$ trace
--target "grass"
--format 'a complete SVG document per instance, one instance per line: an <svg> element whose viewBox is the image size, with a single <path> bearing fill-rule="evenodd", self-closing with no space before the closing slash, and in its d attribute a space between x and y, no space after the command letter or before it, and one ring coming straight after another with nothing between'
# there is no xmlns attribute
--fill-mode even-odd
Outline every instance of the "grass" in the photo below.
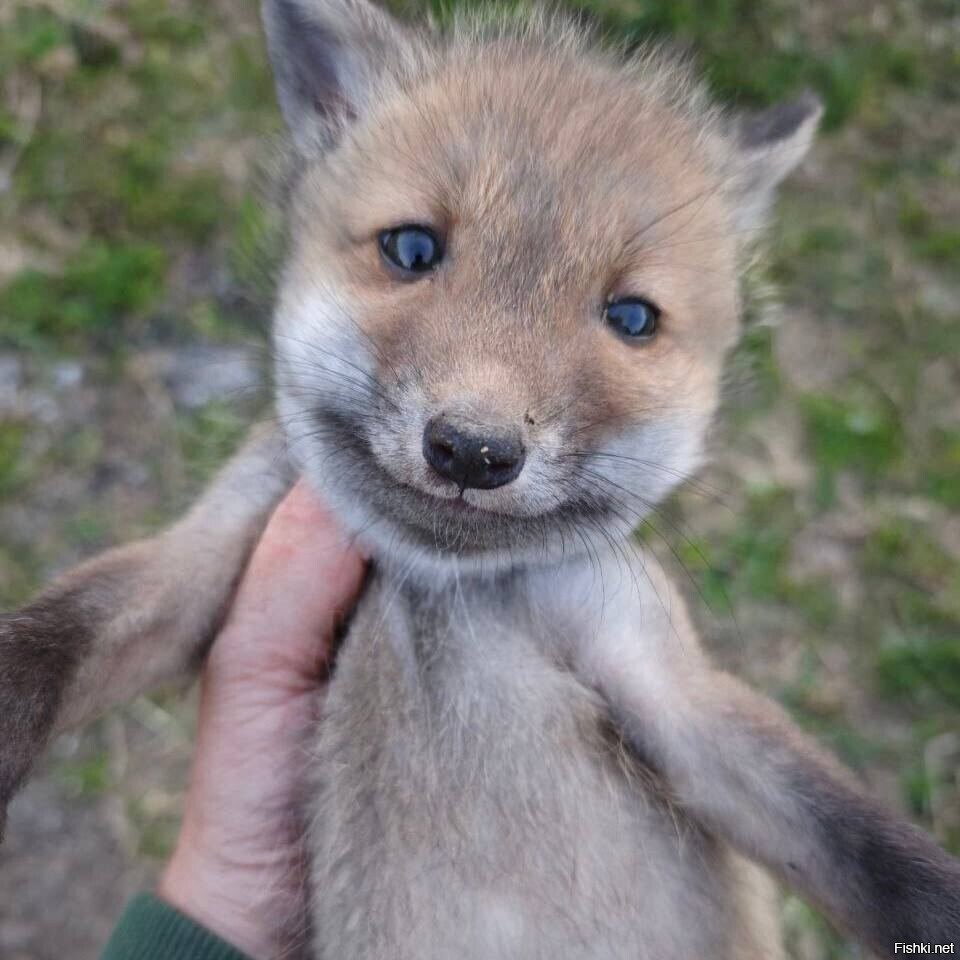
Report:
<svg viewBox="0 0 960 960"><path fill-rule="evenodd" d="M9 282L0 295L0 314L6 318L0 341L24 350L53 342L61 348L86 341L99 343L131 333L128 323L162 293L167 263L163 250L156 245L140 243L113 245L92 242L70 257L56 274L26 268Z"/></svg>
<svg viewBox="0 0 960 960"><path fill-rule="evenodd" d="M826 508L835 502L835 481L838 474L856 471L864 483L871 484L893 466L903 455L902 429L897 408L886 395L872 389L870 384L853 384L844 396L812 394L800 398L811 455L818 468L817 497L820 506Z"/></svg>
<svg viewBox="0 0 960 960"><path fill-rule="evenodd" d="M248 418L243 416L235 407L224 401L213 401L192 414L181 417L178 424L179 443L186 470L194 486L199 486L209 480L216 469L238 445L248 426Z"/></svg>
<svg viewBox="0 0 960 960"><path fill-rule="evenodd" d="M12 497L22 486L25 479L25 471L23 461L24 440L27 427L24 423L16 421L0 422L0 497Z"/></svg>
<svg viewBox="0 0 960 960"><path fill-rule="evenodd" d="M627 45L652 37L695 52L717 94L743 108L762 106L810 85L827 105L824 137L798 181L785 192L761 280L774 282L784 303L772 311L753 304L742 344L733 358L717 463L704 482L717 496L688 489L674 504L683 535L664 525L649 541L669 540L663 562L684 564L696 620L724 658L780 699L798 720L852 764L889 803L903 807L960 853L960 790L937 752L960 725L960 413L955 386L960 376L960 172L955 134L960 118L960 39L951 0L871 7L845 0L585 0L579 11ZM241 436L246 415L225 398L198 411L178 412L142 357L177 344L238 342L257 330L278 260L282 230L258 199L258 142L279 127L253 0L222 5L148 0L67 0L49 5L13 0L0 25L0 111L0 170L13 169L11 187L0 195L0 248L21 254L0 260L0 351L26 363L25 402L0 409L0 603L13 605L64 562L160 522L183 488L200 485ZM92 799L105 789L122 792L143 856L162 856L169 848L177 821L168 808L156 811L95 752L60 771L67 789ZM792 954L802 960L850 960L858 955L813 910L791 897L784 912ZM445 18L474 0L393 0L394 8ZM52 386L64 360L82 364L87 386L69 393Z"/></svg>

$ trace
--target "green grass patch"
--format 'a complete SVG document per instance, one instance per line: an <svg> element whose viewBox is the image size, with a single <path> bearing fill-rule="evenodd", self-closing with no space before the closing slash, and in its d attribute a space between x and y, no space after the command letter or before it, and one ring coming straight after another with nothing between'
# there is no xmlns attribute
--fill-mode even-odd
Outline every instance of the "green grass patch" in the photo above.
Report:
<svg viewBox="0 0 960 960"><path fill-rule="evenodd" d="M881 648L876 658L876 674L880 690L884 696L911 699L926 698L931 692L956 709L960 709L960 634L953 632L946 635L934 635L912 632L906 635L899 635Z"/></svg>
<svg viewBox="0 0 960 960"><path fill-rule="evenodd" d="M775 332L770 326L747 326L736 349L728 362L728 379L732 392L730 400L731 412L739 422L770 410L782 391L782 378L778 367L774 350Z"/></svg>
<svg viewBox="0 0 960 960"><path fill-rule="evenodd" d="M200 45L207 39L209 30L212 24L206 23L199 13L204 8L200 5L188 8L188 12L151 0L135 0L127 4L126 15L128 25L134 34L141 40L168 47L182 49Z"/></svg>
<svg viewBox="0 0 960 960"><path fill-rule="evenodd" d="M278 119L278 112L275 105L275 88L272 74L267 63L259 37L245 37L235 40L230 46L227 58L228 81L227 86L227 100L233 108L242 111L252 119L259 117L268 119L272 126Z"/></svg>
<svg viewBox="0 0 960 960"><path fill-rule="evenodd" d="M285 229L278 212L252 195L247 195L238 205L232 225L230 246L228 252L228 261L233 278L245 295L255 302L267 304L271 301L285 250Z"/></svg>
<svg viewBox="0 0 960 960"><path fill-rule="evenodd" d="M27 431L27 425L18 421L0 421L0 500L7 498L18 492L27 478L28 472L23 460L24 443Z"/></svg>
<svg viewBox="0 0 960 960"><path fill-rule="evenodd" d="M249 427L249 419L225 402L214 401L191 415L182 417L178 424L178 436L186 471L191 484L201 485L209 479L217 469L237 447Z"/></svg>
<svg viewBox="0 0 960 960"><path fill-rule="evenodd" d="M91 70L98 70L116 66L120 63L122 54L119 45L92 25L79 21L75 21L70 24L70 39L81 67Z"/></svg>
<svg viewBox="0 0 960 960"><path fill-rule="evenodd" d="M108 518L95 508L91 507L83 510L71 516L64 524L64 534L70 543L81 548L88 554L95 550L105 548L110 538L110 524Z"/></svg>
<svg viewBox="0 0 960 960"><path fill-rule="evenodd" d="M898 322L896 308L890 294L890 264L888 255L876 236L864 233L837 217L834 209L809 211L807 201L788 194L783 198L770 264L770 275L775 283L790 291L808 307L864 332L872 341L879 331L888 330Z"/></svg>
<svg viewBox="0 0 960 960"><path fill-rule="evenodd" d="M932 588L954 567L954 563L940 545L936 543L920 524L906 520L894 519L881 524L873 530L865 542L861 556L864 572L874 576L898 577L902 580L906 577L910 582Z"/></svg>
<svg viewBox="0 0 960 960"><path fill-rule="evenodd" d="M785 490L774 489L753 493L735 529L724 537L709 544L683 540L675 545L678 559L699 582L704 600L712 610L724 611L746 599L767 600L783 597L789 590L786 569L792 536L797 528L791 493Z"/></svg>
<svg viewBox="0 0 960 960"><path fill-rule="evenodd" d="M935 817L935 798L939 793L940 805L955 792L953 761L956 753L948 747L947 754L929 766L927 761L930 756L928 750L932 741L944 734L951 740L953 725L928 720L917 724L914 733L913 759L902 770L901 778L904 798L914 816L928 823ZM960 824L948 816L946 824L941 820L941 838L947 850L955 855L960 854ZM940 751L934 750L934 756Z"/></svg>
<svg viewBox="0 0 960 960"><path fill-rule="evenodd" d="M165 252L153 245L133 244L122 246L92 244L83 248L65 264L62 274L54 275L31 269L20 272L0 293L0 342L23 348L66 344L88 335L101 344L119 338L129 331L125 325L134 315L150 306L162 292L167 263Z"/></svg>
<svg viewBox="0 0 960 960"><path fill-rule="evenodd" d="M858 949L845 943L827 921L815 910L798 897L789 893L785 898L782 913L785 946L789 957L814 957L818 960L858 960L861 955Z"/></svg>
<svg viewBox="0 0 960 960"><path fill-rule="evenodd" d="M915 198L907 196L902 199L898 220L901 229L908 241L911 251L919 258L944 267L960 267L960 230L952 224L942 223L924 206Z"/></svg>
<svg viewBox="0 0 960 960"><path fill-rule="evenodd" d="M69 223L86 224L101 237L116 243L134 236L150 237L151 241L199 243L206 241L224 217L225 204L222 177L208 170L177 172L172 169L172 132L148 127L131 140L114 130L73 131L65 127L43 130L24 154L24 168L17 180L18 194L25 203L43 203ZM64 157L84 155L84 162L65 164Z"/></svg>
<svg viewBox="0 0 960 960"><path fill-rule="evenodd" d="M54 771L55 778L66 791L73 796L89 798L99 796L108 792L113 786L113 777L111 772L109 754L104 749L91 756L78 760L64 761L57 765Z"/></svg>
<svg viewBox="0 0 960 960"><path fill-rule="evenodd" d="M819 474L817 498L821 506L828 506L833 502L835 477L840 471L851 470L858 472L864 480L871 484L899 460L903 452L904 440L899 411L889 398L866 384L858 384L843 398L825 394L808 394L800 398L809 446Z"/></svg>
<svg viewBox="0 0 960 960"><path fill-rule="evenodd" d="M920 524L903 520L888 521L873 531L864 544L862 555L862 571L869 578L876 603L861 613L861 630L865 636L879 637L873 661L879 689L884 696L929 704L932 700L960 709L960 571L957 564Z"/></svg>
<svg viewBox="0 0 960 960"><path fill-rule="evenodd" d="M617 0L593 0L588 5L613 32L638 42L653 36L694 50L719 98L758 107L791 96L804 88L816 89L826 105L825 127L832 130L850 121L865 103L879 101L890 87L911 87L924 81L926 65L915 49L897 44L871 30L863 21L851 20L842 31L843 42L826 49L795 30L796 17L789 2L756 3L751 0L638 0L627 5Z"/></svg>
<svg viewBox="0 0 960 960"><path fill-rule="evenodd" d="M168 859L174 849L179 829L179 817L166 812L160 813L153 811L143 798L133 797L126 804L127 818L137 831L137 854L149 860L162 861Z"/></svg>
<svg viewBox="0 0 960 960"><path fill-rule="evenodd" d="M11 23L0 32L0 62L21 67L36 64L57 48L70 42L67 26L50 10L38 4L19 3L15 6Z"/></svg>
<svg viewBox="0 0 960 960"><path fill-rule="evenodd" d="M735 532L725 545L723 568L730 572L729 587L733 595L762 600L782 597L786 590L786 568L792 536L796 526L791 494L782 490L771 490L753 495Z"/></svg>
<svg viewBox="0 0 960 960"><path fill-rule="evenodd" d="M942 430L936 432L933 439L934 453L927 461L924 477L927 494L934 500L952 509L960 509L960 430Z"/></svg>
<svg viewBox="0 0 960 960"><path fill-rule="evenodd" d="M40 585L43 574L43 565L32 544L0 544L0 610L11 610L27 601Z"/></svg>

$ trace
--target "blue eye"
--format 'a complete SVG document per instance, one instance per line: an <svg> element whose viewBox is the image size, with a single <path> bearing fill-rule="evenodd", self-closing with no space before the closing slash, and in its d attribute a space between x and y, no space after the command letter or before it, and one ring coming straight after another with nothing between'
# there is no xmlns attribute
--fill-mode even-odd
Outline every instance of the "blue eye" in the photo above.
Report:
<svg viewBox="0 0 960 960"><path fill-rule="evenodd" d="M436 235L428 228L416 225L408 225L384 231L380 234L379 243L384 257L393 265L408 274L424 274L436 268L442 258L442 246Z"/></svg>
<svg viewBox="0 0 960 960"><path fill-rule="evenodd" d="M608 303L604 311L605 322L621 336L638 340L650 339L656 331L660 309L653 304L641 298L630 297Z"/></svg>

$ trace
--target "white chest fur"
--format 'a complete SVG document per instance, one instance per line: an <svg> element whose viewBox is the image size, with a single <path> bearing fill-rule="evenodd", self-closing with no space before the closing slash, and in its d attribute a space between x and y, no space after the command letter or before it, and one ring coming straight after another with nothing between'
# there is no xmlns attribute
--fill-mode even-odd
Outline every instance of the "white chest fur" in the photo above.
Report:
<svg viewBox="0 0 960 960"><path fill-rule="evenodd" d="M731 956L745 936L734 873L743 866L730 852L672 807L662 784L632 757L616 733L604 701L589 684L590 658L578 655L578 647L611 657L631 620L651 634L672 624L655 594L639 595L636 580L613 567L603 577L589 566L480 584L458 583L445 590L396 589L387 579L375 585L359 612L338 665L317 747L312 847L318 958L582 958ZM695 903L696 924L687 916Z"/></svg>

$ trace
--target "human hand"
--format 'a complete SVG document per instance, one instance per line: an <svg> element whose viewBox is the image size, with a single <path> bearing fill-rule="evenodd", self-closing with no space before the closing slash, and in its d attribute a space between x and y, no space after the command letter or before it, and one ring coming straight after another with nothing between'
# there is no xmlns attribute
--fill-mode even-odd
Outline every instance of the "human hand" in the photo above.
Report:
<svg viewBox="0 0 960 960"><path fill-rule="evenodd" d="M363 582L365 563L356 550L348 546L329 515L301 482L277 508L248 566L225 625L212 648L203 672L198 739L180 836L157 891L164 900L257 960L275 957L306 916L300 812L301 776L307 761L309 745L305 740L314 721L337 620L349 611Z"/></svg>

